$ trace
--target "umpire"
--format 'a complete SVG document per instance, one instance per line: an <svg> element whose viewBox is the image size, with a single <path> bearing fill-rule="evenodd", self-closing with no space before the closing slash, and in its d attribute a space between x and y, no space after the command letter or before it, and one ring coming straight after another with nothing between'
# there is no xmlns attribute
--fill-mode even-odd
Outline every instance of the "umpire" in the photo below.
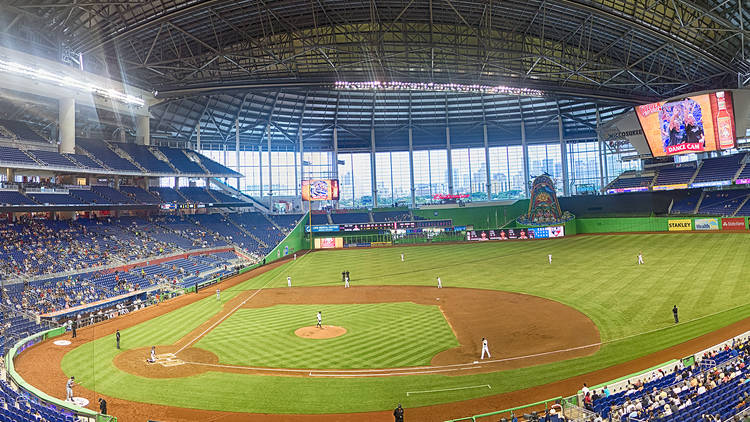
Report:
<svg viewBox="0 0 750 422"><path fill-rule="evenodd" d="M672 310L674 318L674 320L675 324L679 323L678 313L678 309L676 305L675 304Z"/></svg>
<svg viewBox="0 0 750 422"><path fill-rule="evenodd" d="M397 407L394 411L393 413L395 422L404 422L404 410L402 407L400 403L399 403Z"/></svg>

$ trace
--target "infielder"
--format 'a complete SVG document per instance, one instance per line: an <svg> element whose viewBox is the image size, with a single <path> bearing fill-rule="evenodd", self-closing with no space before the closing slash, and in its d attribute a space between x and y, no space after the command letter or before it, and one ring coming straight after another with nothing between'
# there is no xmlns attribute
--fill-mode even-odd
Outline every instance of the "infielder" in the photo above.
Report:
<svg viewBox="0 0 750 422"><path fill-rule="evenodd" d="M67 381L66 386L66 401L73 401L73 388L75 384L75 377L71 376L69 380Z"/></svg>
<svg viewBox="0 0 750 422"><path fill-rule="evenodd" d="M442 287L442 285L440 277L437 277L437 286L440 290Z"/></svg>
<svg viewBox="0 0 750 422"><path fill-rule="evenodd" d="M344 280L345 280L345 288L349 288L350 287L349 278L347 275Z"/></svg>
<svg viewBox="0 0 750 422"><path fill-rule="evenodd" d="M217 301L221 302L220 301L220 289L217 289L216 291L216 295Z"/></svg>
<svg viewBox="0 0 750 422"><path fill-rule="evenodd" d="M548 258L549 264L552 264L552 255L550 254L548 254Z"/></svg>
<svg viewBox="0 0 750 422"><path fill-rule="evenodd" d="M291 284L291 277L289 276L288 275L287 280L288 287L289 287L293 286Z"/></svg>
<svg viewBox="0 0 750 422"><path fill-rule="evenodd" d="M487 338L482 338L482 344L481 359L484 359L486 352L487 357L491 359L491 355L488 347L488 343L486 339Z"/></svg>
<svg viewBox="0 0 750 422"><path fill-rule="evenodd" d="M156 361L155 346L152 346L150 354L150 359L148 359L148 362L151 363L155 363Z"/></svg>
<svg viewBox="0 0 750 422"><path fill-rule="evenodd" d="M642 254L643 253L639 252L638 257L638 265L644 264Z"/></svg>
<svg viewBox="0 0 750 422"><path fill-rule="evenodd" d="M318 311L317 314L317 323L316 327L318 327L322 329L322 315L321 311Z"/></svg>

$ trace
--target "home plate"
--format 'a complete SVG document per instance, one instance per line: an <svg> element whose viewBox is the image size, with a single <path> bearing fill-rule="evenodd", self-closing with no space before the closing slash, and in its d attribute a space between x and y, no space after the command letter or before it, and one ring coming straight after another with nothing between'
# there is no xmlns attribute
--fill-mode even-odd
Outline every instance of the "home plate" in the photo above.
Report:
<svg viewBox="0 0 750 422"><path fill-rule="evenodd" d="M85 398L81 397L73 397L73 401L77 406L84 407L88 405L89 404L89 400Z"/></svg>
<svg viewBox="0 0 750 422"><path fill-rule="evenodd" d="M71 344L71 341L67 340L57 340L52 343L58 346L67 346Z"/></svg>

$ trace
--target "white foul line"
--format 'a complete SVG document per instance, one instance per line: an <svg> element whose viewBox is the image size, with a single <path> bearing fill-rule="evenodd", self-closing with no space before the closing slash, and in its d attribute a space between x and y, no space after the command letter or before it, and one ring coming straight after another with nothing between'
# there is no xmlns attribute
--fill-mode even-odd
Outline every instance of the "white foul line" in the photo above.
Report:
<svg viewBox="0 0 750 422"><path fill-rule="evenodd" d="M200 338L206 333L211 330L215 327L222 322L248 301L254 297L274 279L272 276L267 283L266 283L258 289L250 296L244 300L238 305L231 310L217 321L189 342L174 353L175 355L179 353L191 345Z"/></svg>
<svg viewBox="0 0 750 422"><path fill-rule="evenodd" d="M484 385L480 385L460 387L441 389L429 390L409 392L406 392L407 398L411 394L431 393L438 392L452 391L468 389L482 388L486 387L491 390L491 385L487 384Z"/></svg>

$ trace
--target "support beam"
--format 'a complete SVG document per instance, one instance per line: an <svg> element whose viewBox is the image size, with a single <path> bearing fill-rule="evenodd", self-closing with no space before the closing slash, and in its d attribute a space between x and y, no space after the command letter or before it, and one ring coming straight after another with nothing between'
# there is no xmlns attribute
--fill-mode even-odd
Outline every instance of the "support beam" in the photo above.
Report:
<svg viewBox="0 0 750 422"><path fill-rule="evenodd" d="M529 197L530 194L529 189L529 174L528 151L528 146L526 141L526 137L525 122L522 115L521 126L521 138L522 150L523 172L523 180L525 196Z"/></svg>
<svg viewBox="0 0 750 422"><path fill-rule="evenodd" d="M453 194L453 182L452 161L451 146L450 127L446 126L445 130L446 136L446 145L447 159L448 181L448 194L451 195Z"/></svg>
<svg viewBox="0 0 750 422"><path fill-rule="evenodd" d="M263 143L262 141L262 137L261 135L261 139L258 144L258 148L259 180L259 199L262 200L263 192L263 179L262 172L263 174L262 168L263 170L262 159L262 147Z"/></svg>
<svg viewBox="0 0 750 422"><path fill-rule="evenodd" d="M408 131L409 155L410 186L411 198L411 205L412 209L416 208L415 188L414 173L413 147L413 129L410 124Z"/></svg>
<svg viewBox="0 0 750 422"><path fill-rule="evenodd" d="M563 196L569 196L569 181L567 159L567 149L566 144L564 138L564 131L563 126L562 115L558 113L558 130L560 146L561 156L561 161L563 184Z"/></svg>
<svg viewBox="0 0 750 422"><path fill-rule="evenodd" d="M200 122L199 121L196 125L196 150L201 150L201 140L200 136L201 136L200 126Z"/></svg>
<svg viewBox="0 0 750 422"><path fill-rule="evenodd" d="M59 100L59 123L60 145L59 152L64 153L75 153L75 98L63 98Z"/></svg>
<svg viewBox="0 0 750 422"><path fill-rule="evenodd" d="M333 128L333 145L332 168L332 175L334 179L338 179L338 141L337 128L335 125ZM338 208L338 201L334 201L334 208Z"/></svg>
<svg viewBox="0 0 750 422"><path fill-rule="evenodd" d="M136 133L136 144L145 145L147 146L150 145L150 118L147 116L137 116Z"/></svg>
<svg viewBox="0 0 750 422"><path fill-rule="evenodd" d="M486 186L487 198L488 201L492 200L491 177L491 171L489 154L487 125L485 122L483 125L483 135L485 155Z"/></svg>
<svg viewBox="0 0 750 422"><path fill-rule="evenodd" d="M240 168L241 170L240 156L241 158L240 149L240 137L239 122L239 118L235 118L235 143L236 165L236 172L241 173ZM240 179L238 176L237 181L237 189L240 190Z"/></svg>
<svg viewBox="0 0 750 422"><path fill-rule="evenodd" d="M370 131L371 145L371 179L372 195L373 207L378 207L377 190L377 185L376 162L376 150L375 129L373 124Z"/></svg>
<svg viewBox="0 0 750 422"><path fill-rule="evenodd" d="M603 140L601 136L600 129L601 124L599 108L597 104L596 109L596 125L597 141L598 149L599 167L600 191L604 191L603 190L605 186L604 167L604 149Z"/></svg>
<svg viewBox="0 0 750 422"><path fill-rule="evenodd" d="M297 186L301 185L301 181L305 180L304 171L304 151L303 136L302 127L301 124L298 128L298 138L299 168L300 180Z"/></svg>
<svg viewBox="0 0 750 422"><path fill-rule="evenodd" d="M271 149L272 145L271 130L271 125L268 123L266 131L267 136L268 158L268 168L269 172L268 177L268 182L269 210L273 211L273 191L272 180L273 182L272 173L272 153Z"/></svg>

